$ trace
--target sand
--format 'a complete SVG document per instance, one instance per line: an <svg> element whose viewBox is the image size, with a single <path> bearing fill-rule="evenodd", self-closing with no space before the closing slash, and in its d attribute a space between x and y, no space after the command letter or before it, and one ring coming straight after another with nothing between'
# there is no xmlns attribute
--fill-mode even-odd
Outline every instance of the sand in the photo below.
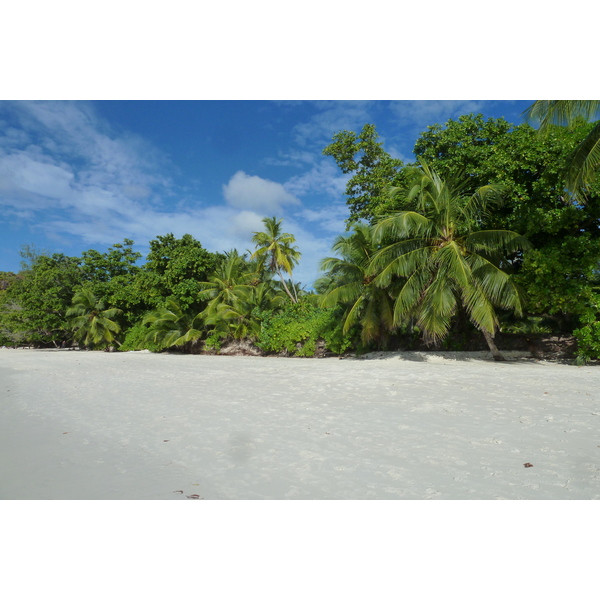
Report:
<svg viewBox="0 0 600 600"><path fill-rule="evenodd" d="M301 359L154 354L146 352L112 353L60 350L0 350L0 499L153 499L157 500L350 499L600 499L600 368L535 361L513 353L507 363L495 363L484 353L374 353L362 359Z"/></svg>

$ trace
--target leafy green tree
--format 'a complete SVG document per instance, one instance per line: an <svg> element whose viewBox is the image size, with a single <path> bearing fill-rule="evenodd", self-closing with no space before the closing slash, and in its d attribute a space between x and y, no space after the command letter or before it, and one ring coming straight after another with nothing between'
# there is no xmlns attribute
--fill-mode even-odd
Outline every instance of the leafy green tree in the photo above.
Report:
<svg viewBox="0 0 600 600"><path fill-rule="evenodd" d="M288 286L283 275L283 271L291 276L293 268L299 261L301 255L296 246L291 245L295 243L295 237L288 233L284 233L281 226L282 220L272 217L261 220L265 226L265 231L255 232L252 241L257 248L252 257L258 259L261 266L266 266L267 270L278 275L285 290L293 303L298 302L298 296L294 285Z"/></svg>
<svg viewBox="0 0 600 600"><path fill-rule="evenodd" d="M383 148L374 124L366 124L358 134L350 131L341 131L334 135L332 143L323 150L323 154L334 158L338 166L344 174L352 174L348 181L346 188L347 202L350 210L349 225L362 219L372 222L374 214L379 211L385 212L385 207L389 201L389 197L385 192L390 185L401 185L403 177L402 173L403 163L400 159L393 158Z"/></svg>
<svg viewBox="0 0 600 600"><path fill-rule="evenodd" d="M11 285L17 281L18 277L15 273L0 271L0 345L13 345L19 341L20 336L11 330L9 325L10 317L18 308L9 298L7 291Z"/></svg>
<svg viewBox="0 0 600 600"><path fill-rule="evenodd" d="M211 253L202 247L201 243L188 233L179 240L172 234L163 235L150 242L150 251L147 257L147 261L140 276L138 285L140 292L146 297L149 304L157 307L163 304L166 298L173 297L185 310L189 308L201 310L202 306L198 305L198 295L201 290L200 282L205 281L222 260L221 256Z"/></svg>
<svg viewBox="0 0 600 600"><path fill-rule="evenodd" d="M354 327L360 328L361 343L365 347L372 342L376 342L381 346L385 346L389 333L393 328L393 300L389 289L384 289L375 285L374 276L370 274L371 262L378 249L373 239L373 228L365 224L354 224L352 234L337 237L332 248L339 256L322 259L320 268L327 273L318 283L321 288L320 305L325 308L340 306L344 307L343 318L343 334L348 336Z"/></svg>
<svg viewBox="0 0 600 600"><path fill-rule="evenodd" d="M201 338L204 332L201 314L193 314L189 311L184 310L180 304L173 298L168 298L164 306L150 312L143 320L143 324L149 326L144 340L162 349L173 347L180 347L184 352L190 351L194 343Z"/></svg>
<svg viewBox="0 0 600 600"><path fill-rule="evenodd" d="M37 346L60 345L71 340L71 332L66 313L70 306L75 289L82 284L82 275L78 259L60 254L55 254L51 256L36 255L16 277L7 288L4 297L4 307L2 319L4 329L15 342L32 344Z"/></svg>
<svg viewBox="0 0 600 600"><path fill-rule="evenodd" d="M110 247L107 252L101 253L93 249L82 252L81 267L84 285L91 290L97 298L102 300L107 306L119 306L123 311L123 321L127 326L137 320L149 308L146 299L139 289L138 280L142 269L137 263L142 257L141 253L133 251L133 241L127 238L121 243L117 243Z"/></svg>
<svg viewBox="0 0 600 600"><path fill-rule="evenodd" d="M370 271L376 285L386 289L396 281L400 284L394 300L393 324L398 327L412 317L428 342L439 342L448 334L452 319L461 307L465 310L469 319L483 334L495 360L503 360L493 340L499 323L494 307L498 306L520 314L522 310L521 296L512 279L502 268L510 255L528 246L526 240L518 233L500 230L479 230L478 225L487 209L501 198L499 189L492 186L481 188L473 195L464 194L470 182L444 180L424 161L420 168L412 170L413 184L408 190L400 190L408 204L414 204L416 210L405 210L380 221L374 226L373 239L384 246L372 258Z"/></svg>
<svg viewBox="0 0 600 600"><path fill-rule="evenodd" d="M70 325L74 332L74 338L88 348L107 348L118 342L116 336L121 330L120 325L113 319L123 311L116 308L106 308L102 300L98 300L90 289L85 288L80 290L74 295L71 307L66 311L66 316L71 317Z"/></svg>
<svg viewBox="0 0 600 600"><path fill-rule="evenodd" d="M82 252L81 267L84 279L91 283L107 283L118 277L124 276L130 278L135 276L139 272L139 268L136 264L142 256L141 253L133 251L134 241L126 238L122 243L117 243L112 245L105 254L92 249Z"/></svg>
<svg viewBox="0 0 600 600"><path fill-rule="evenodd" d="M580 198L585 197L585 188L596 179L600 165L600 121L597 121L593 127L577 147L571 156L565 172L565 181L568 188ZM546 133L552 124L563 125L572 125L577 119L582 118L586 120L597 119L600 113L600 100L540 100L531 105L526 111L527 119L532 120L539 120L540 131Z"/></svg>
<svg viewBox="0 0 600 600"><path fill-rule="evenodd" d="M522 267L514 278L527 292L527 307L529 312L545 317L555 323L554 330L570 333L589 312L589 307L593 305L594 290L597 285L600 253L600 238L594 237L588 232L581 232L576 235L569 235L549 240L543 247L533 249L526 253Z"/></svg>
<svg viewBox="0 0 600 600"><path fill-rule="evenodd" d="M536 247L543 245L547 233L563 236L579 222L583 225L594 211L571 205L565 195L563 174L573 150L589 132L591 125L582 123L570 129L552 127L543 138L528 124L515 126L502 119L484 119L482 115L470 114L448 122L444 125L431 125L415 143L414 153L417 157L426 161L443 177L469 177L473 190L489 183L504 186L505 202L491 216L490 226L511 228L526 233Z"/></svg>

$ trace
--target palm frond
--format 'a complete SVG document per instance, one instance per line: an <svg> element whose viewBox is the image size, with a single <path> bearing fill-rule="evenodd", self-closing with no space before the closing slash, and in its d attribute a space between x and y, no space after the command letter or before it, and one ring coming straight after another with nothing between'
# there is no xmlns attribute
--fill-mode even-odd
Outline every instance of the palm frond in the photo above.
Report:
<svg viewBox="0 0 600 600"><path fill-rule="evenodd" d="M523 114L528 122L535 121L539 122L539 131L546 131L551 124L562 125L570 125L576 117L582 117L588 120L593 120L598 117L600 109L600 101L596 100L538 100L526 109Z"/></svg>
<svg viewBox="0 0 600 600"><path fill-rule="evenodd" d="M450 328L451 320L457 309L457 300L452 287L448 285L443 276L438 274L433 281L426 289L420 301L420 308L417 320L417 326L423 330L426 341L436 342L444 338Z"/></svg>
<svg viewBox="0 0 600 600"><path fill-rule="evenodd" d="M403 211L384 219L376 223L373 228L373 238L375 243L379 243L388 238L395 239L405 239L417 236L428 236L431 229L431 221L425 216L413 211Z"/></svg>
<svg viewBox="0 0 600 600"><path fill-rule="evenodd" d="M373 257L369 270L369 275L375 275L373 282L379 287L385 287L389 286L394 276L407 277L411 275L419 266L427 263L431 254L432 246L418 246L429 240L407 240L396 244L393 244L383 249Z"/></svg>
<svg viewBox="0 0 600 600"><path fill-rule="evenodd" d="M355 300L362 295L364 291L364 287L361 281L351 281L332 290L321 298L320 305L324 308L328 308L336 306L340 304L346 304L357 301Z"/></svg>
<svg viewBox="0 0 600 600"><path fill-rule="evenodd" d="M438 269L443 276L455 281L461 286L468 286L472 278L473 274L466 258L456 241L451 241L440 249L436 254L435 259Z"/></svg>
<svg viewBox="0 0 600 600"><path fill-rule="evenodd" d="M589 184L597 175L600 167L600 120L588 134L575 150L570 160L567 173L567 187L573 191L577 191Z"/></svg>
<svg viewBox="0 0 600 600"><path fill-rule="evenodd" d="M531 244L525 237L513 231L501 230L482 230L469 234L465 239L465 247L469 252L500 253L511 253L519 251L531 249Z"/></svg>
<svg viewBox="0 0 600 600"><path fill-rule="evenodd" d="M402 325L411 317L415 315L422 299L422 295L432 277L431 273L425 270L416 270L400 287L394 302L393 323L395 327Z"/></svg>

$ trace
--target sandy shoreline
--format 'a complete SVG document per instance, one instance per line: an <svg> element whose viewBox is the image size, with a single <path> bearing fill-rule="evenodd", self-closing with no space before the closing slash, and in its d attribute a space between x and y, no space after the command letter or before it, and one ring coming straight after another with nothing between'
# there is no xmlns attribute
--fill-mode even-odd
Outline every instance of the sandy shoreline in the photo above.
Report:
<svg viewBox="0 0 600 600"><path fill-rule="evenodd" d="M0 499L167 499L191 501L188 496L211 499L600 499L600 369L525 360L499 363L483 359L480 353L376 353L364 360L263 358L0 349Z"/></svg>

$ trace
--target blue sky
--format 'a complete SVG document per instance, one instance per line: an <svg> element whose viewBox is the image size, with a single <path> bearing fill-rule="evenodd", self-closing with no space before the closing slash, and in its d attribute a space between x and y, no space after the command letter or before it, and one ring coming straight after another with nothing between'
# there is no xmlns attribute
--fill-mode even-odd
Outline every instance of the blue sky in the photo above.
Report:
<svg viewBox="0 0 600 600"><path fill-rule="evenodd" d="M149 241L158 235L191 233L209 251L250 250L252 233L262 228L261 219L270 215L284 219L284 230L294 234L303 257L293 278L309 288L318 274L318 261L329 254L333 239L344 232L348 212L344 194L346 179L332 159L321 154L335 132L345 129L357 131L366 123L375 123L388 152L410 162L415 140L428 126L475 111L487 117L503 117L514 123L522 122L521 114L531 101L201 101L4 101L0 102L0 270L18 271L20 246L32 243L37 249L75 256L91 247L104 252L109 246L130 237L145 257Z"/></svg>

